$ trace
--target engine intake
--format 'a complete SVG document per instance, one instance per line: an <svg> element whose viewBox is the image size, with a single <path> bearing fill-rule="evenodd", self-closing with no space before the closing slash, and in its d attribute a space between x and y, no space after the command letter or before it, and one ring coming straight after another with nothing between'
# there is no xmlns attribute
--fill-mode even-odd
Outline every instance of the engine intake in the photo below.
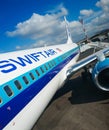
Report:
<svg viewBox="0 0 109 130"><path fill-rule="evenodd" d="M92 72L92 75L94 82L98 88L104 91L109 91L109 58L106 59L102 61L99 61L95 66Z"/></svg>

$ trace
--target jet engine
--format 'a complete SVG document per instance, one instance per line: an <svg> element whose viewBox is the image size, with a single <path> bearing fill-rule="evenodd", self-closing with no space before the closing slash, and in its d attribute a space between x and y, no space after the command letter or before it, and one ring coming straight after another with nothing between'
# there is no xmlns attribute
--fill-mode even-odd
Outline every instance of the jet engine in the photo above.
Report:
<svg viewBox="0 0 109 130"><path fill-rule="evenodd" d="M94 82L98 88L104 91L109 91L109 58L107 58L102 61L98 61L92 71L92 77Z"/></svg>

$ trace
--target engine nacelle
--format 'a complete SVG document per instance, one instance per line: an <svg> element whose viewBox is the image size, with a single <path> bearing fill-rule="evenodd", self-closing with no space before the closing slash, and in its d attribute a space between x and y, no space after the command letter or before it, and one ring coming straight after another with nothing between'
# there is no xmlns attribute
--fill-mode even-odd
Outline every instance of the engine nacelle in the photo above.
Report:
<svg viewBox="0 0 109 130"><path fill-rule="evenodd" d="M109 91L109 58L106 58L105 60L97 62L92 72L92 75L94 82L98 88L104 91Z"/></svg>

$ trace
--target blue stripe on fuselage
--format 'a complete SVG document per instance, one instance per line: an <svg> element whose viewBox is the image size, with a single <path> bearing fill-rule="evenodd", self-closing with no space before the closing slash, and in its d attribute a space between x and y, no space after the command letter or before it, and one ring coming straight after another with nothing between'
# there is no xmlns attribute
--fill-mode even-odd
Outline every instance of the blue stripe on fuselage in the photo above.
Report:
<svg viewBox="0 0 109 130"><path fill-rule="evenodd" d="M56 73L59 73L63 67L71 61L71 59L75 57L78 53L79 52L76 52L70 56L64 61L60 64L58 65L50 71L45 75L38 80L29 87L26 89L21 93L14 98L2 107L0 109L0 114L2 118L0 120L0 128L1 126L0 130L1 129L7 125L22 109L38 94L50 81L52 79L54 79L52 78L58 74ZM10 110L8 109L6 108L10 108Z"/></svg>

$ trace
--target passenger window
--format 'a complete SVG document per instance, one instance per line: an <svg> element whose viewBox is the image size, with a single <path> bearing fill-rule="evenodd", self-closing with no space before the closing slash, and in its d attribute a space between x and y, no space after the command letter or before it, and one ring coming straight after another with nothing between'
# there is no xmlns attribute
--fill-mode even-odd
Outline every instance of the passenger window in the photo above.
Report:
<svg viewBox="0 0 109 130"><path fill-rule="evenodd" d="M55 59L54 61L53 59L53 64L56 65Z"/></svg>
<svg viewBox="0 0 109 130"><path fill-rule="evenodd" d="M9 97L13 95L13 93L10 87L8 85L4 87L4 89L6 93Z"/></svg>
<svg viewBox="0 0 109 130"><path fill-rule="evenodd" d="M52 67L54 66L53 61L50 62Z"/></svg>
<svg viewBox="0 0 109 130"><path fill-rule="evenodd" d="M27 78L25 77L27 76L23 76L23 79L25 83L26 84L30 83L29 82Z"/></svg>
<svg viewBox="0 0 109 130"><path fill-rule="evenodd" d="M44 66L47 71L48 69L46 65L45 64Z"/></svg>
<svg viewBox="0 0 109 130"><path fill-rule="evenodd" d="M22 87L19 81L17 80L14 82L18 90L20 90Z"/></svg>
<svg viewBox="0 0 109 130"><path fill-rule="evenodd" d="M41 72L44 73L44 71L42 67L40 67Z"/></svg>
<svg viewBox="0 0 109 130"><path fill-rule="evenodd" d="M58 61L59 62L61 62L61 58L59 56Z"/></svg>
<svg viewBox="0 0 109 130"><path fill-rule="evenodd" d="M50 69L52 67L49 61L48 65Z"/></svg>
<svg viewBox="0 0 109 130"><path fill-rule="evenodd" d="M63 60L63 56L61 56L61 60Z"/></svg>
<svg viewBox="0 0 109 130"><path fill-rule="evenodd" d="M2 99L0 97L0 105L2 103Z"/></svg>
<svg viewBox="0 0 109 130"><path fill-rule="evenodd" d="M33 81L35 78L33 74L31 73L29 73L30 76Z"/></svg>
<svg viewBox="0 0 109 130"><path fill-rule="evenodd" d="M38 70L35 70L37 75L40 76L40 72L39 74Z"/></svg>
<svg viewBox="0 0 109 130"><path fill-rule="evenodd" d="M54 66L55 66L55 61L54 60L52 61Z"/></svg>

